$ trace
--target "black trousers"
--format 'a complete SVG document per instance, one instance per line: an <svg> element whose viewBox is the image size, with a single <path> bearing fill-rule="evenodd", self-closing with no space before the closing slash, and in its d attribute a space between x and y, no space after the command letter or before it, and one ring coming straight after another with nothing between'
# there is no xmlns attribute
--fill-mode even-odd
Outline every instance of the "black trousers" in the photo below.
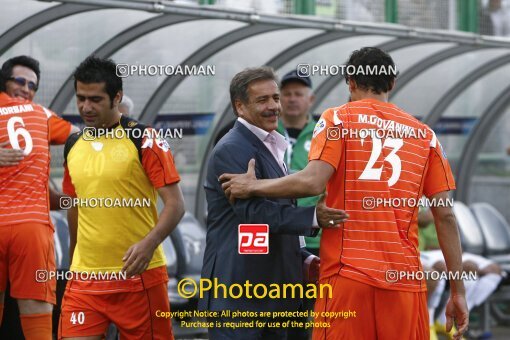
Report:
<svg viewBox="0 0 510 340"><path fill-rule="evenodd" d="M213 327L208 329L209 340L221 340L225 339L230 340L236 340L240 339L247 340L280 340L293 339L287 335L288 328L281 328L269 327L276 322L282 323L288 320L286 319L260 318L256 319L240 318L208 318L208 322L216 324L220 323L221 327ZM252 320L254 324L254 327L248 327L236 328L224 326L230 323L234 325L239 322L251 322ZM265 326L261 327L255 326L257 321L264 323Z"/></svg>

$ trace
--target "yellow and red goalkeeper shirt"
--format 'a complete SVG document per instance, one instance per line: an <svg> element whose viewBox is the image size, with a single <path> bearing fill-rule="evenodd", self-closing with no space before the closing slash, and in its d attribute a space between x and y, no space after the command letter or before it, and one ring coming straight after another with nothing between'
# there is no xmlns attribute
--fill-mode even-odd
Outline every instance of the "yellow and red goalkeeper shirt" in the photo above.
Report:
<svg viewBox="0 0 510 340"><path fill-rule="evenodd" d="M78 223L77 242L70 270L80 272L119 272L124 264L122 259L129 247L143 239L158 222L156 189L169 184L177 183L180 179L166 140L143 137L139 131L151 131L146 127L131 119L122 117L120 123L109 129L123 131L91 137L87 132L74 134L68 139L65 149L65 169L63 183L63 191L68 195L79 199L83 202L78 207ZM164 254L161 245L156 249L148 269L165 265ZM111 205L111 201L124 203ZM97 204L100 200L104 202L109 204ZM149 206L142 203L150 200ZM128 207L125 202L130 202Z"/></svg>

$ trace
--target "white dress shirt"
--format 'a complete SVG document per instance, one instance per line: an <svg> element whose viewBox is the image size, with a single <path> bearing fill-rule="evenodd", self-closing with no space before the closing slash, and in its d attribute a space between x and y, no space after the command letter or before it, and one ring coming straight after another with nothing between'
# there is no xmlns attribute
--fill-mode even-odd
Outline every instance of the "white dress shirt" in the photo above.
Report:
<svg viewBox="0 0 510 340"><path fill-rule="evenodd" d="M284 161L284 157L288 146L288 143L282 135L275 130L268 132L256 126L251 124L244 119L239 116L238 121L256 135L258 139L262 141L277 162L284 174L288 174L287 167Z"/></svg>
<svg viewBox="0 0 510 340"><path fill-rule="evenodd" d="M259 140L263 142L281 168L284 174L288 175L287 167L284 161L284 157L288 146L288 143L284 137L279 133L275 130L268 132L248 122L244 119L238 116L237 120L247 128L254 134L256 135ZM318 223L315 209L313 220L313 227L319 227ZM305 240L303 236L299 236L299 239L301 248L306 246Z"/></svg>

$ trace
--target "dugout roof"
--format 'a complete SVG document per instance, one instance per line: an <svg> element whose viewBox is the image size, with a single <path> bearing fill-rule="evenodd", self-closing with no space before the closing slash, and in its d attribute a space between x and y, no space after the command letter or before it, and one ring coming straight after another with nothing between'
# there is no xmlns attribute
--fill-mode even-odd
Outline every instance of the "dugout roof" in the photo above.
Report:
<svg viewBox="0 0 510 340"><path fill-rule="evenodd" d="M112 58L119 63L173 65L215 65L215 76L133 76L125 79L124 90L133 100L141 121L153 124L164 115L211 115L210 124L196 140L194 160L181 166L179 171L191 173L188 191L195 192L195 213L205 210L201 186L207 154L218 131L233 118L229 100L228 85L233 75L247 66L270 65L280 76L301 64L339 65L344 63L353 50L365 46L377 46L392 54L400 74L390 100L436 129L453 165L457 181L456 199L468 201L470 181L481 150L486 139L504 115L508 115L510 100L510 41L465 33L416 29L395 25L358 23L298 16L279 16L201 6L173 4L162 2L158 5L146 1L78 0L57 2L4 0L2 6L0 33L0 61L19 54L29 54L41 62L42 84L36 100L58 112L77 116L71 73L81 60L91 53ZM340 76L313 75L312 79L316 96L313 113L318 115L326 108L344 103L348 97L347 87Z"/></svg>

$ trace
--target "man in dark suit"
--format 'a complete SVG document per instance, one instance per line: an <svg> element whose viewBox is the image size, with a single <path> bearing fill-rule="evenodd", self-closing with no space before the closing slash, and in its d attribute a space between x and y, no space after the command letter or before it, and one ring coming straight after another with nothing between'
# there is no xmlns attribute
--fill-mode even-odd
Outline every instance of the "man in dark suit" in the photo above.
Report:
<svg viewBox="0 0 510 340"><path fill-rule="evenodd" d="M308 236L316 235L320 226L334 227L345 220L347 216L344 211L327 208L322 200L316 207L296 207L292 199L274 199L256 198L229 203L217 178L224 173L246 173L248 161L253 157L256 161L256 174L259 179L279 178L287 174L284 156L287 145L285 138L275 131L278 125L278 117L281 107L276 76L271 68L261 67L243 70L233 78L230 85L230 93L232 105L238 118L234 126L214 148L209 161L206 180L204 185L208 204L207 239L201 279L217 280L228 288L233 284L243 285L247 282L253 285L264 284L269 290L272 284L303 284L303 272L307 277L312 267L311 282L316 282L319 262L317 257L305 251L301 235ZM220 288L218 296L213 296L214 290L204 292L198 309L214 311L297 311L301 309L302 297L290 298L249 298L245 292L239 299L224 297ZM240 254L238 250L238 225L245 224L269 224L269 252L265 254ZM288 336L285 328L260 327L260 322L259 327L245 328L213 327L209 329L209 339L284 339ZM266 323L272 318L261 318L262 324ZM229 317L222 321L233 321ZM214 322L223 320L210 319Z"/></svg>

